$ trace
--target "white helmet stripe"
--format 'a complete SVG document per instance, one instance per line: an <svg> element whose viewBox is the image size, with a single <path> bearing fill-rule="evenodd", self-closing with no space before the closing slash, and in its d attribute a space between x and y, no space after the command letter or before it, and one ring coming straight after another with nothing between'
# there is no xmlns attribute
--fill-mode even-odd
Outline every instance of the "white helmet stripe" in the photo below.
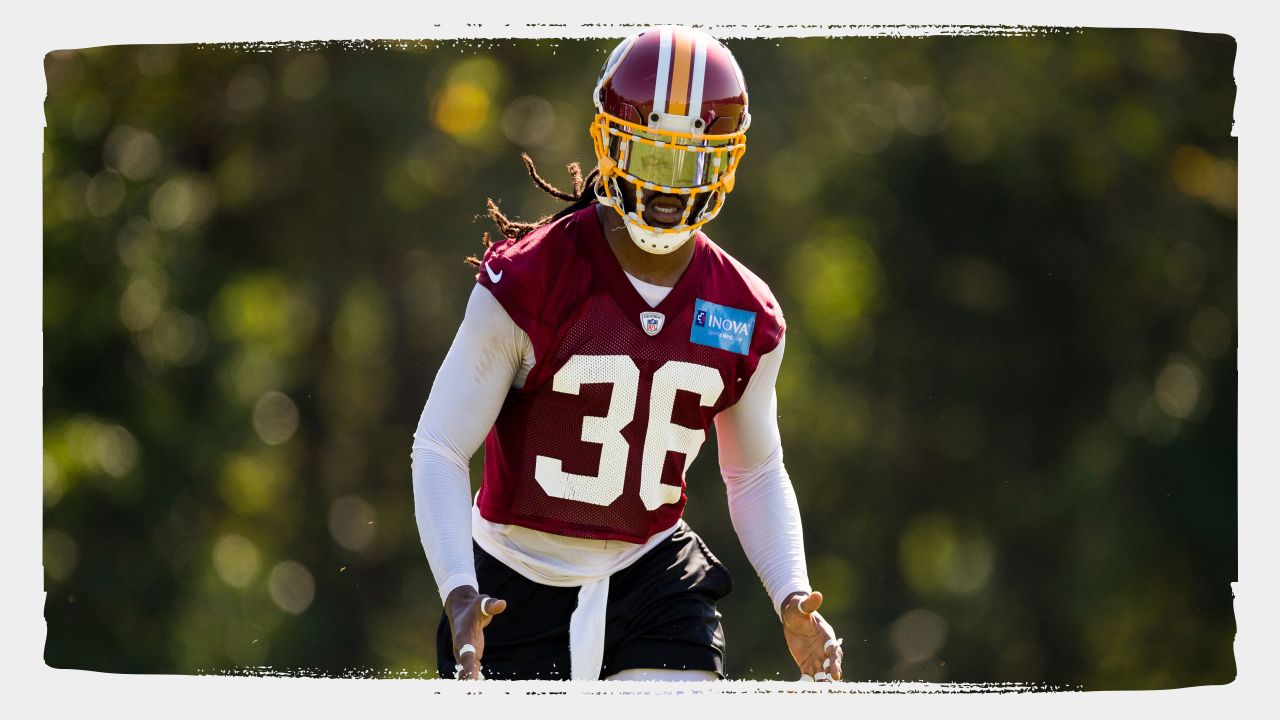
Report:
<svg viewBox="0 0 1280 720"><path fill-rule="evenodd" d="M654 103L652 112L661 114L666 112L666 100L668 92L668 76L670 71L672 48L672 33L669 27L660 28L660 48L654 95ZM641 121L647 125L648 117Z"/></svg>
<svg viewBox="0 0 1280 720"><path fill-rule="evenodd" d="M707 52L705 35L699 32L695 37L694 64L692 74L692 85L689 99L688 114L695 118L701 115L701 110L703 95L705 75L706 57Z"/></svg>

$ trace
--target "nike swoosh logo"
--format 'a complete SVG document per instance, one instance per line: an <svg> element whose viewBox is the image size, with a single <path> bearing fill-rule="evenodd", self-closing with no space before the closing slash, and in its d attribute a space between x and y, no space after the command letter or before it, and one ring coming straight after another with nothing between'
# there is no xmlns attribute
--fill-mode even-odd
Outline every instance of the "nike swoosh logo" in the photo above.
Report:
<svg viewBox="0 0 1280 720"><path fill-rule="evenodd" d="M500 282L501 278L505 271L500 271L496 273L490 268L487 263L484 263L484 267L489 278L491 282L496 283Z"/></svg>

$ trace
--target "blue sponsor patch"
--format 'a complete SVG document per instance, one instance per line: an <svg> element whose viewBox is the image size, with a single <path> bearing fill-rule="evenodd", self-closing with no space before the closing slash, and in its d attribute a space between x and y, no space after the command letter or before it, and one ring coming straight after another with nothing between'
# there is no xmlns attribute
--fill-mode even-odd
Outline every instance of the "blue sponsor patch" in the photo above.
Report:
<svg viewBox="0 0 1280 720"><path fill-rule="evenodd" d="M690 337L691 342L721 349L745 355L749 354L756 313L711 303L698 298L695 303L694 314Z"/></svg>

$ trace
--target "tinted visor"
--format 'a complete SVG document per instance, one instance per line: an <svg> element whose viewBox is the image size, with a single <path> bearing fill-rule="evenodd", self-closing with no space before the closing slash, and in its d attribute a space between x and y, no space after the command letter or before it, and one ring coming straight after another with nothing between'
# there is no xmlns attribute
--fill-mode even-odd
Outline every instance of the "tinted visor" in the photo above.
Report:
<svg viewBox="0 0 1280 720"><path fill-rule="evenodd" d="M660 186L688 188L708 185L714 183L729 164L730 158L729 140L708 141L676 139L674 145L669 137L663 140L645 133L636 133L634 139L612 138L616 143L618 164L622 170L640 179Z"/></svg>

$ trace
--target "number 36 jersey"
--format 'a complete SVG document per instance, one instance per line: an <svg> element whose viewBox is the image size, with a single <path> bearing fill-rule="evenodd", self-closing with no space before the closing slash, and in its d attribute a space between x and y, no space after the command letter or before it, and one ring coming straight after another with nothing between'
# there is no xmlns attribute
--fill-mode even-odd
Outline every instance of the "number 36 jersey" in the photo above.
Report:
<svg viewBox="0 0 1280 720"><path fill-rule="evenodd" d="M482 517L491 522L516 525L563 536L642 543L679 520L685 504L685 472L701 448L717 413L738 402L762 356L778 346L785 328L780 310L767 285L698 231L691 263L660 305L650 308L627 278L605 240L594 205L543 226L519 240L490 245L477 277L532 342L535 362L522 387L511 390L486 441L483 480L476 504Z"/></svg>

